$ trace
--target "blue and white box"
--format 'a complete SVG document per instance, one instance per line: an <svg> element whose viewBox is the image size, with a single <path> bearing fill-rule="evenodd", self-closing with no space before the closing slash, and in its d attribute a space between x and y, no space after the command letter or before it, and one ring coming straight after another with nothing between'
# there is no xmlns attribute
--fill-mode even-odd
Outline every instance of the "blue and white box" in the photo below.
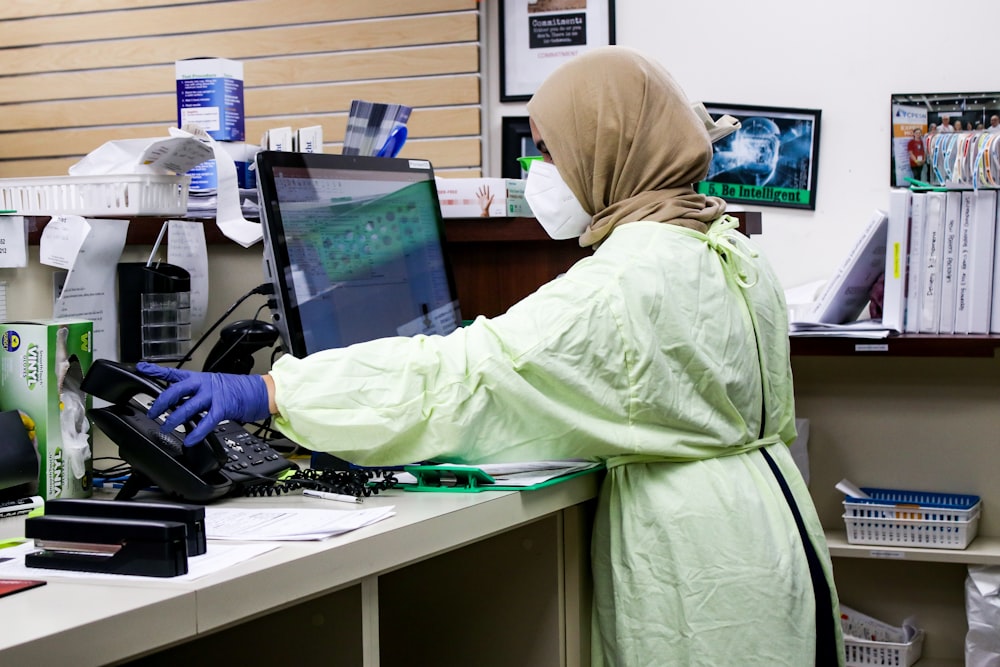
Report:
<svg viewBox="0 0 1000 667"><path fill-rule="evenodd" d="M193 58L175 61L178 128L195 123L217 141L245 141L244 95L243 82L243 63L221 58Z"/></svg>

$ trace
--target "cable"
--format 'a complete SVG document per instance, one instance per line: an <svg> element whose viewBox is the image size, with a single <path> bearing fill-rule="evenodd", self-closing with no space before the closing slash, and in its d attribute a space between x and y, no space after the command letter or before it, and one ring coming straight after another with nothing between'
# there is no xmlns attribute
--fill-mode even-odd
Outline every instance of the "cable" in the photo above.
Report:
<svg viewBox="0 0 1000 667"><path fill-rule="evenodd" d="M222 324L229 315L247 299L251 296L256 295L271 295L274 291L273 285L269 283L264 283L257 286L242 296L226 310L224 314L213 323L190 349L184 357L179 360L175 368L179 368L185 363L191 359L194 353L204 342L212 332Z"/></svg>
<svg viewBox="0 0 1000 667"><path fill-rule="evenodd" d="M261 479L261 483L247 485L240 489L243 495L254 497L274 496L305 488L358 497L368 497L396 487L398 482L393 471L389 469L369 468L365 469L336 470L328 469L313 469L297 470L290 474L276 479L262 475L251 475Z"/></svg>

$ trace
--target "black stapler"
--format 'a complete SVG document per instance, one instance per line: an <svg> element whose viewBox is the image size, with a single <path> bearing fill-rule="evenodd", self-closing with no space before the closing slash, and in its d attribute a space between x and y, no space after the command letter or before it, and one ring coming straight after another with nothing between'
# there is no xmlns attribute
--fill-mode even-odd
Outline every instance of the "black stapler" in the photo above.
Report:
<svg viewBox="0 0 1000 667"><path fill-rule="evenodd" d="M198 505L170 502L130 501L111 501L87 499L53 499L45 504L44 514L48 516L54 515L122 519L170 521L182 522L186 528L187 556L194 556L206 553L207 545L205 522L205 507Z"/></svg>
<svg viewBox="0 0 1000 667"><path fill-rule="evenodd" d="M25 536L34 539L38 550L25 555L26 567L162 577L176 576L188 573L188 563L185 524L174 521L140 520L56 515L44 515L25 519Z"/></svg>

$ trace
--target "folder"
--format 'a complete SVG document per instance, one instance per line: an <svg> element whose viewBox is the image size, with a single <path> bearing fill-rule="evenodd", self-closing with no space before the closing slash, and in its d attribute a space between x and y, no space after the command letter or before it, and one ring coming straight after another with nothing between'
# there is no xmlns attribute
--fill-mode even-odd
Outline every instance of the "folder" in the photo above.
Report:
<svg viewBox="0 0 1000 667"><path fill-rule="evenodd" d="M551 462L531 462L519 464L487 464L479 466L456 464L426 464L405 466L403 471L415 477L415 483L401 482L401 487L408 491L421 492L458 492L463 493L487 491L523 491L539 489L604 469L604 463L583 461L565 461L558 465Z"/></svg>

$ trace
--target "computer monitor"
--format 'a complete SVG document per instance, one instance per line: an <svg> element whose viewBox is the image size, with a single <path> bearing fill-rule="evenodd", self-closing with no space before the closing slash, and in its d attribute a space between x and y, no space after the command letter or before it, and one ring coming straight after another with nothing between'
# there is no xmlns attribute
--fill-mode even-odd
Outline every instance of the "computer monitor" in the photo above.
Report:
<svg viewBox="0 0 1000 667"><path fill-rule="evenodd" d="M448 334L460 325L461 318L453 280L443 249L443 227L432 167L427 160L266 151L258 154L255 161L263 235L265 274L275 287L273 317L287 351L298 357L377 338L423 334Z"/></svg>

